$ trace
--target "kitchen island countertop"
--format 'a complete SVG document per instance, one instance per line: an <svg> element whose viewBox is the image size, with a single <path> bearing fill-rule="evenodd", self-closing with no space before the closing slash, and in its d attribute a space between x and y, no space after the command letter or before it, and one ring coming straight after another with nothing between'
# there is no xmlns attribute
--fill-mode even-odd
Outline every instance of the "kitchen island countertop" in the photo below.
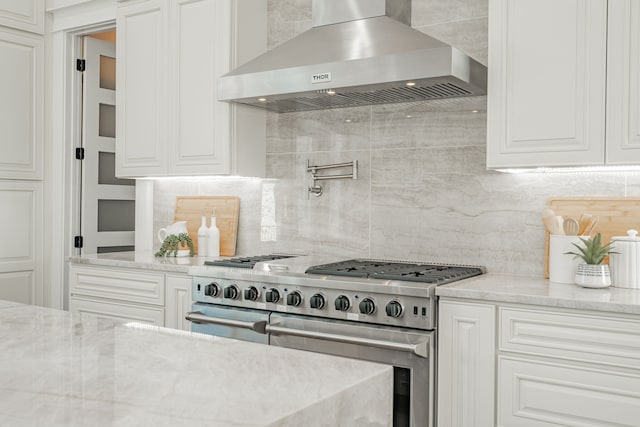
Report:
<svg viewBox="0 0 640 427"><path fill-rule="evenodd" d="M574 284L567 284L555 283L543 278L523 276L492 274L488 274L437 287L436 294L440 297L449 297L488 301L526 304L576 309L601 311L614 313L635 314L640 314L640 289L631 289L611 287L599 289L584 288Z"/></svg>
<svg viewBox="0 0 640 427"><path fill-rule="evenodd" d="M95 426L115 426L119 425L154 426L385 426L390 425L392 406L391 387L394 370L389 366L301 351L279 348L87 315L75 316L68 312L0 301L0 425Z"/></svg>

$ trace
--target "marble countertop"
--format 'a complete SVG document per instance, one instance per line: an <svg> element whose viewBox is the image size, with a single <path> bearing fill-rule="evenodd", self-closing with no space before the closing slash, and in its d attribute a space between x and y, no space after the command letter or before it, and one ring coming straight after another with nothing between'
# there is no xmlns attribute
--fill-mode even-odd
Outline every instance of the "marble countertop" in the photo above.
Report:
<svg viewBox="0 0 640 427"><path fill-rule="evenodd" d="M489 301L527 304L579 309L632 314L640 314L640 289L631 289L611 287L600 289L594 289L584 288L574 284L563 284L551 282L542 278L508 275L488 274L437 287L436 294L441 297L450 297Z"/></svg>
<svg viewBox="0 0 640 427"><path fill-rule="evenodd" d="M391 422L392 403L391 388L393 371L391 366L262 345L86 315L74 316L64 311L0 302L0 425L95 426L291 426L388 426Z"/></svg>
<svg viewBox="0 0 640 427"><path fill-rule="evenodd" d="M79 264L125 268L133 268L149 270L184 273L188 273L190 267L203 266L205 260L214 260L220 258L206 257L155 257L153 253L149 252L113 252L115 253L93 254L78 256L71 256L66 259L73 264Z"/></svg>

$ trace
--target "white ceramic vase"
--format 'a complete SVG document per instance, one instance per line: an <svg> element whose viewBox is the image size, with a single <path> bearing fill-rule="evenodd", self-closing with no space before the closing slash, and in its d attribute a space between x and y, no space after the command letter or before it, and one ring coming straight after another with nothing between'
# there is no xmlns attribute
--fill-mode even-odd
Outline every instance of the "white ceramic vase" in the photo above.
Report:
<svg viewBox="0 0 640 427"><path fill-rule="evenodd" d="M596 265L586 264L579 264L576 271L575 279L575 283L580 286L588 288L601 288L610 287L611 282L609 266L600 264Z"/></svg>

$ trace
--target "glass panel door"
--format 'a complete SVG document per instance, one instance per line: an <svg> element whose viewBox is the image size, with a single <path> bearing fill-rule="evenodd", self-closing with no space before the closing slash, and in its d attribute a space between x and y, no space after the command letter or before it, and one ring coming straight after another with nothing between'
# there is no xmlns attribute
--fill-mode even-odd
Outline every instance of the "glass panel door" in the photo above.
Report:
<svg viewBox="0 0 640 427"><path fill-rule="evenodd" d="M84 39L84 51L86 67L83 77L83 146L85 150L85 157L82 168L82 193L81 232L84 241L82 250L84 254L134 250L135 208L135 180L119 179L115 176L115 148L116 122L115 107L116 71L115 43L87 36Z"/></svg>

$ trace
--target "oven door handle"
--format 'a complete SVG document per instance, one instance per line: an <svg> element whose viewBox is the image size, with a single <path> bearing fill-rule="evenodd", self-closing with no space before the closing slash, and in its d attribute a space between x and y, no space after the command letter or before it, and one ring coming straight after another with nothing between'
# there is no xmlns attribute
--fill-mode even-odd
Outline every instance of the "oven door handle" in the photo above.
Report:
<svg viewBox="0 0 640 427"><path fill-rule="evenodd" d="M428 358L430 338L425 336L425 341L415 344L408 344L364 338L333 334L311 331L295 329L291 329L272 325L266 325L266 331L271 334L276 335L286 335L323 340L350 344L359 345L363 345L377 348L414 353L419 357Z"/></svg>
<svg viewBox="0 0 640 427"><path fill-rule="evenodd" d="M266 330L268 325L266 321L262 321L250 322L206 316L199 311L186 313L185 319L195 323L203 324L212 324L252 330L258 333L267 334Z"/></svg>

